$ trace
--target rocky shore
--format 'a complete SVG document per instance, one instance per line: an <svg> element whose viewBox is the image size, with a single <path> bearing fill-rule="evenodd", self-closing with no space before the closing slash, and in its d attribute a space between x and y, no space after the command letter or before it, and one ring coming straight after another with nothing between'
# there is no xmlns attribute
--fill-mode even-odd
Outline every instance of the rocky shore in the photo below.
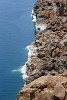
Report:
<svg viewBox="0 0 67 100"><path fill-rule="evenodd" d="M33 10L34 14L36 17L36 24L43 24L47 26L45 29L37 33L35 37L35 42L30 45L28 49L29 50L28 55L28 61L26 65L27 67L26 72L28 76L26 80L26 86L23 87L19 93L17 97L17 100L67 100L67 1L57 0L41 0L37 0L36 4L34 6Z"/></svg>

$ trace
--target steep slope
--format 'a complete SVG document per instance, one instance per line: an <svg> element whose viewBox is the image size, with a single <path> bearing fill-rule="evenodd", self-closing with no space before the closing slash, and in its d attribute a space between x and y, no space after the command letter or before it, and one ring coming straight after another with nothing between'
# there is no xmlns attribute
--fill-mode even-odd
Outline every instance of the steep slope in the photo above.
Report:
<svg viewBox="0 0 67 100"><path fill-rule="evenodd" d="M37 0L37 1L34 7L34 15L36 15L37 21L36 19L36 24L45 24L48 26L42 32L38 32L35 37L35 42L31 44L29 50L31 53L31 54L28 58L27 69L26 74L27 72L28 78L26 80L26 86L23 87L21 91L20 91L18 95L17 100L67 100L67 6L66 1L51 0L45 1L47 0Z"/></svg>

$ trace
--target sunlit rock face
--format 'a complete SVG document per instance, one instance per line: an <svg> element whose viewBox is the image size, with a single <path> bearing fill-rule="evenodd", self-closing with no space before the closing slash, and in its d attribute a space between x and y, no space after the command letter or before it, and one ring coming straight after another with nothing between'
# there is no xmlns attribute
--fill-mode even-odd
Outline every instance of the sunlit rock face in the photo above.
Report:
<svg viewBox="0 0 67 100"><path fill-rule="evenodd" d="M67 94L67 78L63 76L43 76L35 80L29 84L25 86L24 87L19 93L17 99L18 100L66 100L67 96L66 92Z"/></svg>

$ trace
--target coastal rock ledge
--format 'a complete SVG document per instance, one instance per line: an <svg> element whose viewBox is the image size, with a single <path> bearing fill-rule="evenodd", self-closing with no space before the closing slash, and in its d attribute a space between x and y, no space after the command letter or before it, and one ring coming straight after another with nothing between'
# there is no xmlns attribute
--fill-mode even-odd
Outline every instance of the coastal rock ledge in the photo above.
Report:
<svg viewBox="0 0 67 100"><path fill-rule="evenodd" d="M17 100L67 100L66 97L67 99L67 77L61 76L43 76L33 81L29 84L23 87L21 91L20 91L18 95Z"/></svg>
<svg viewBox="0 0 67 100"><path fill-rule="evenodd" d="M18 92L17 100L67 100L67 0L37 0L36 4L34 6L33 11L33 15L31 16L36 16L32 18L36 18L35 23L37 25L39 25L39 27L35 37L35 42L32 43L28 48L29 52L28 53L28 60L26 64L26 75L27 73L26 83L19 93ZM40 30L40 25L45 25L47 26L43 29L45 30Z"/></svg>

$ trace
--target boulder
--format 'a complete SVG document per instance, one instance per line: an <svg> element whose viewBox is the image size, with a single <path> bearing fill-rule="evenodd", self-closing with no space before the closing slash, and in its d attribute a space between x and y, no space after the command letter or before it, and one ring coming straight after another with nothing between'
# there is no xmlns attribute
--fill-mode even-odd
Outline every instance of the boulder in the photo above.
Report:
<svg viewBox="0 0 67 100"><path fill-rule="evenodd" d="M66 88L61 84L66 84L67 80L67 78L62 76L58 76L57 74L57 76L53 76L49 75L50 76L43 76L37 79L36 79L29 84L23 87L21 91L20 91L18 95L17 100L57 100L57 99L53 99L54 96L59 98L60 99L59 100L64 100L63 99L65 96Z"/></svg>

